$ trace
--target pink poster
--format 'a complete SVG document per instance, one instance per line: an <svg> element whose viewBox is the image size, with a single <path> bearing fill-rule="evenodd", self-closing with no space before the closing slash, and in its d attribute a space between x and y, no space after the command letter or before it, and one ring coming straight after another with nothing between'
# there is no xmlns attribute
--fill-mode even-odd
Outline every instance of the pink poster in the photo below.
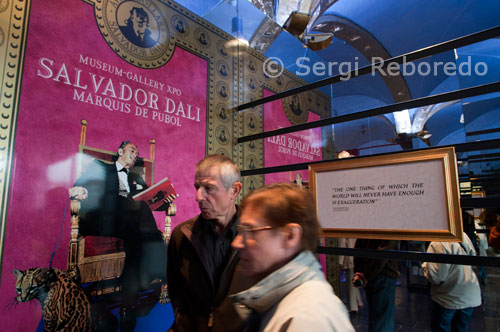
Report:
<svg viewBox="0 0 500 332"><path fill-rule="evenodd" d="M59 245L53 259L52 266L65 271L68 258L68 244L71 232L69 212L63 213L68 206L68 190L77 179L78 157L82 120L87 120L85 145L101 150L116 151L121 141L130 140L136 144L141 157L150 158L150 140L155 140L154 183L168 176L180 196L176 199L177 213L172 219L172 227L198 213L192 186L196 162L205 156L205 148L207 97L207 61L181 48L176 48L168 62L156 69L143 69L124 61L107 43L97 25L93 5L77 0L32 0L29 18L29 30L24 65L20 103L15 134L15 144L7 219L5 231L0 292L0 307L8 309L0 310L0 320L3 331L36 331L41 324L42 310L38 302L14 304L16 295L14 269L24 270L36 267L48 267L52 251ZM157 322L152 329L145 314L138 322L138 330L151 331L168 329ZM164 230L165 213L154 212L158 229ZM152 9L139 3L135 4L151 14ZM155 21L161 31L161 21Z"/></svg>
<svg viewBox="0 0 500 332"><path fill-rule="evenodd" d="M268 167L312 162L322 160L322 147L321 128L316 128L298 132L265 138L264 151L265 149L265 166ZM292 125L288 119L283 108L282 100L277 100L272 102L264 104L264 131L268 131L291 126ZM285 173L273 173L265 175L265 183L288 182L302 183L304 185L308 186L308 170L302 170ZM320 116L310 111L309 110L307 122L319 120ZM320 262L325 272L326 270L326 255L319 255ZM264 89L264 98L274 93Z"/></svg>
<svg viewBox="0 0 500 332"><path fill-rule="evenodd" d="M308 130L265 138L264 151L265 149L265 166L268 167L311 162L322 160L322 151L321 128L315 128ZM272 102L264 104L264 131L272 130L291 126L292 125L284 112L281 99ZM265 175L265 183L286 182L295 181L299 178L304 181L308 181L308 170L290 172L288 173L274 173ZM319 120L320 116L310 111L308 113L307 122ZM274 93L264 89L264 98Z"/></svg>

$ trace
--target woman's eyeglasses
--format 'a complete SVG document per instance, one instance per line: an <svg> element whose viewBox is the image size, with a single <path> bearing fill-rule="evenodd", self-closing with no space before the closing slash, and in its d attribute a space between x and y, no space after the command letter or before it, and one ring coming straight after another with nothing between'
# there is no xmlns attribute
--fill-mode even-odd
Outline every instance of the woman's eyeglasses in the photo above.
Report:
<svg viewBox="0 0 500 332"><path fill-rule="evenodd" d="M238 224L237 227L238 234L240 234L245 237L250 234L252 234L256 232L265 230L269 230L275 228L272 226L265 226L255 227L251 227L247 225Z"/></svg>

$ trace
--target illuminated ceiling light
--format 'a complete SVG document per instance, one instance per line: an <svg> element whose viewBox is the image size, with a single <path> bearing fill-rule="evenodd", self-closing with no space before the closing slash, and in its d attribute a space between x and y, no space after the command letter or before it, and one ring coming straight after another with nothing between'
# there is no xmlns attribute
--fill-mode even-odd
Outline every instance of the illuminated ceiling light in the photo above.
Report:
<svg viewBox="0 0 500 332"><path fill-rule="evenodd" d="M243 29L242 18L240 17L233 17L232 20L232 33L236 35L237 36L241 35L243 33Z"/></svg>
<svg viewBox="0 0 500 332"><path fill-rule="evenodd" d="M226 43L226 47L232 48L245 47L249 47L249 41L243 37L243 21L239 14L239 0L232 0L231 3L236 9L236 16L232 18L232 33L235 39L231 40Z"/></svg>
<svg viewBox="0 0 500 332"><path fill-rule="evenodd" d="M249 41L243 38L236 38L231 40L226 43L226 47L234 47L249 46Z"/></svg>
<svg viewBox="0 0 500 332"><path fill-rule="evenodd" d="M396 130L398 134L401 133L411 133L412 131L412 127L410 117L408 109L393 113L395 121L396 126Z"/></svg>
<svg viewBox="0 0 500 332"><path fill-rule="evenodd" d="M232 18L232 33L236 38L226 43L226 46L230 47L236 47L249 46L249 44L248 40L243 37L243 22L242 18L238 16L238 10L237 12L237 16Z"/></svg>
<svg viewBox="0 0 500 332"><path fill-rule="evenodd" d="M233 17L232 20L232 32L236 37L236 41L233 43L239 45L244 45L248 46L249 44L248 40L243 37L243 22L241 17Z"/></svg>
<svg viewBox="0 0 500 332"><path fill-rule="evenodd" d="M426 130L422 130L421 132L417 133L417 136L425 140L426 139L428 139L433 135L431 134Z"/></svg>

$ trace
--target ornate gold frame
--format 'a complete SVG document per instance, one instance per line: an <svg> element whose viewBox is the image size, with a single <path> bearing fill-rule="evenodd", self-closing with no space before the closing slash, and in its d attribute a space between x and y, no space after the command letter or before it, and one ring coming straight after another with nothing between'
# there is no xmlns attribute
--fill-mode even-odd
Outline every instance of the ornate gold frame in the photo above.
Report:
<svg viewBox="0 0 500 332"><path fill-rule="evenodd" d="M20 90L24 59L27 30L29 19L28 13L31 5L31 0L0 0L0 111L0 200L1 204L0 211L0 273L1 271L7 214L8 194L10 186L12 167L11 169L15 132L15 126L17 119L17 111L19 100Z"/></svg>
<svg viewBox="0 0 500 332"><path fill-rule="evenodd" d="M453 147L448 147L377 156L348 159L310 165L309 170L310 187L315 198L318 210L318 174L331 175L340 170L349 170L354 169L364 171L373 171L373 166L398 165L435 160L441 161L442 169L438 174L432 174L432 178L444 183L446 206L442 206L447 217L447 229L432 229L418 228L422 223L411 223L417 227L399 229L377 228L368 228L364 229L356 228L323 228L323 234L327 237L340 237L386 239L430 241L462 241L462 219L460 205L460 197L458 179L458 173L455 152ZM377 220L378 226L385 221ZM393 208L401 210L401 205Z"/></svg>
<svg viewBox="0 0 500 332"><path fill-rule="evenodd" d="M486 197L486 194L484 190L480 190L482 191L471 191L471 197L474 198L482 198ZM480 220L480 216L476 216L474 213L474 219L476 220ZM485 208L481 208L481 214L487 210Z"/></svg>

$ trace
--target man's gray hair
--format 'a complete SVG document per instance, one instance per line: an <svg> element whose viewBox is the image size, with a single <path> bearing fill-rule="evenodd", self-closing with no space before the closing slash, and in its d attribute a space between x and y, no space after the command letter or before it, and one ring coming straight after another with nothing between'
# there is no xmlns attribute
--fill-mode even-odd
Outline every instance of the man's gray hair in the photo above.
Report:
<svg viewBox="0 0 500 332"><path fill-rule="evenodd" d="M197 163L196 168L196 173L206 172L213 167L218 167L219 169L221 180L227 190L236 182L241 182L241 175L240 170L237 164L229 158L223 155L219 154L214 154L206 157Z"/></svg>

